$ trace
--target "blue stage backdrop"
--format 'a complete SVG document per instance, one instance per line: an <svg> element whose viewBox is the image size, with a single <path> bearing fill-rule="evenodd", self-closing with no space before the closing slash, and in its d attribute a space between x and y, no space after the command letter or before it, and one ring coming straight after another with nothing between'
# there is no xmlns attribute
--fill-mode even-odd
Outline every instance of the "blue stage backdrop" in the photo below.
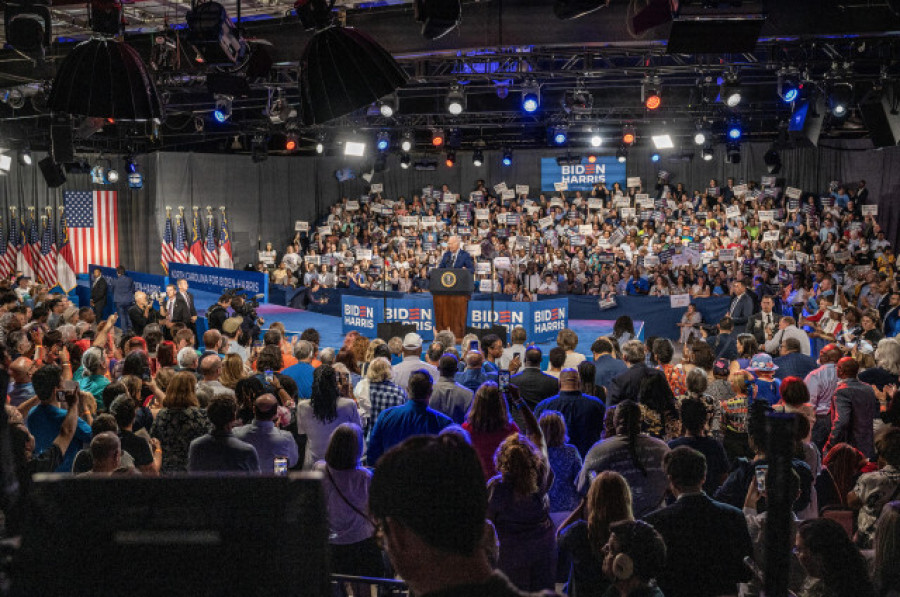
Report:
<svg viewBox="0 0 900 597"><path fill-rule="evenodd" d="M168 265L169 269L169 278L173 281L182 278L186 279L191 287L199 290L221 294L225 289L242 287L249 295L265 295L260 299L260 303L268 303L268 276L263 273L224 269L170 262Z"/></svg>
<svg viewBox="0 0 900 597"><path fill-rule="evenodd" d="M614 182L619 182L624 189L626 182L626 164L618 162L617 157L613 156L597 156L595 163L590 163L587 157L583 157L580 164L560 166L555 157L547 158L541 158L541 191L555 191L555 183L566 182L569 191L592 191L593 185L605 181L607 188L611 188Z"/></svg>

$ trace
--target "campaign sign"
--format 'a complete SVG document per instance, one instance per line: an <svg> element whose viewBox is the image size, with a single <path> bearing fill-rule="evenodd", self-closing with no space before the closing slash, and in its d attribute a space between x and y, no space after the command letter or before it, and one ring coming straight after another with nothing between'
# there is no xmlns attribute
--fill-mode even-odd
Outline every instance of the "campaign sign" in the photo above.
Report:
<svg viewBox="0 0 900 597"><path fill-rule="evenodd" d="M382 322L383 300L379 298L373 298L343 294L341 298L341 308L343 332L345 334L352 330L354 330L367 337L374 338L377 332L377 325Z"/></svg>
<svg viewBox="0 0 900 597"><path fill-rule="evenodd" d="M186 279L190 286L199 290L221 294L224 290L234 288L243 288L245 292L251 295L263 294L259 302L268 303L268 275L260 272L251 272L170 262L168 266L170 280Z"/></svg>
<svg viewBox="0 0 900 597"><path fill-rule="evenodd" d="M388 298L387 303L387 308L383 315L382 321L386 323L396 322L416 325L417 331L424 340L432 340L434 336L434 310L432 297L428 295L421 298L406 297L402 298ZM381 303L378 310L382 308Z"/></svg>
<svg viewBox="0 0 900 597"><path fill-rule="evenodd" d="M586 157L582 157L581 164L568 165L560 166L555 157L541 158L541 191L554 191L557 183L566 183L568 191L590 191L594 185L604 181L609 188L615 181L624 184L626 177L626 164L618 162L615 156L597 156L595 163L590 163Z"/></svg>
<svg viewBox="0 0 900 597"><path fill-rule="evenodd" d="M567 328L568 322L568 298L531 302L517 302L495 301L492 310L490 301L470 301L466 324L471 327L488 328L497 325L506 326L508 334L515 326L523 326L526 330L528 341L539 343L554 340L560 330Z"/></svg>
<svg viewBox="0 0 900 597"><path fill-rule="evenodd" d="M528 303L532 310L531 323L531 329L527 328L529 341L536 342L545 342L554 340L560 330L566 329L568 325L568 298L546 300L532 303Z"/></svg>

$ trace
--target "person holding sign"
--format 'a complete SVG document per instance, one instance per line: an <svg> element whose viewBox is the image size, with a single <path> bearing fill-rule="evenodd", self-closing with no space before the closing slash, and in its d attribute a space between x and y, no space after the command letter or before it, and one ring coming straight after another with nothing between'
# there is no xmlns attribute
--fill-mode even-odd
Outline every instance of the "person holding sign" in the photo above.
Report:
<svg viewBox="0 0 900 597"><path fill-rule="evenodd" d="M474 275L475 266L471 255L460 247L460 238L454 235L448 238L447 245L447 251L445 251L440 261L439 268L464 268L469 269Z"/></svg>

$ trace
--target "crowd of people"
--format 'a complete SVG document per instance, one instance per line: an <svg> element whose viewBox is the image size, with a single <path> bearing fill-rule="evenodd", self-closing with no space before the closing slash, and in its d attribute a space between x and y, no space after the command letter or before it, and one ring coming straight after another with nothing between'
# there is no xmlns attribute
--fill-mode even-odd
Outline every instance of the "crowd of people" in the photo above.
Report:
<svg viewBox="0 0 900 597"><path fill-rule="evenodd" d="M629 319L617 320L613 335L595 338L589 358L577 352L577 333L562 329L546 359L521 326L511 330L510 341L491 334L458 338L444 329L428 344L415 332L386 342L349 332L340 346L323 346L315 328L290 339L279 322L272 323L256 344L242 335L250 313L234 313L226 294L203 337L197 338L186 284L170 286L159 319L131 328L34 287L24 294L0 288L0 377L7 376L6 424L20 485L26 494L34 472L55 471L90 476L188 473L281 474L290 469L320 471L328 510L332 571L355 576L401 577L416 594L486 593L511 595L563 587L568 595L758 595L766 564L764 535L770 479L767 416L774 411L789 413L794 423L788 487L794 517L791 589L801 597L896 594L900 587L900 402L897 398L900 341L861 330L853 344L849 329L814 327L772 314L773 296L754 301L741 281L734 282L730 313L679 348L666 338L638 339ZM813 295L830 318L835 303L861 300L821 280ZM28 522L20 500L6 507L7 533ZM347 587L357 597L369 590L358 584Z"/></svg>

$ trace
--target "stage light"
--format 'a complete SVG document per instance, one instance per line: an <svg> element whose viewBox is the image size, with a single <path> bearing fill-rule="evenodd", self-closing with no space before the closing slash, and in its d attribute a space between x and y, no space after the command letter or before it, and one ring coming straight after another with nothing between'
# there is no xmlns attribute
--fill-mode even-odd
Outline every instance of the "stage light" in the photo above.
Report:
<svg viewBox="0 0 900 597"><path fill-rule="evenodd" d="M729 72L724 75L723 83L720 88L720 96L721 100L727 107L732 108L736 107L741 103L742 97L742 91L737 73L733 72Z"/></svg>
<svg viewBox="0 0 900 597"><path fill-rule="evenodd" d="M593 109L593 97L591 93L582 87L565 91L564 96L561 103L563 108L566 113L573 113L577 115L590 115Z"/></svg>
<svg viewBox="0 0 900 597"><path fill-rule="evenodd" d="M400 158L400 165L402 169L408 169L411 164L411 156L407 153L403 153Z"/></svg>
<svg viewBox="0 0 900 597"><path fill-rule="evenodd" d="M536 111L540 105L540 86L533 80L525 83L522 88L522 108L528 113L532 113Z"/></svg>
<svg viewBox="0 0 900 597"><path fill-rule="evenodd" d="M704 161L711 161L714 156L714 151L711 145L706 145L701 151L701 156Z"/></svg>
<svg viewBox="0 0 900 597"><path fill-rule="evenodd" d="M316 137L316 144L315 149L317 154L323 154L325 149L325 144L326 138L325 133L319 133Z"/></svg>
<svg viewBox="0 0 900 597"><path fill-rule="evenodd" d="M701 146L705 144L709 136L702 123L698 123L696 129L694 137L694 141L696 145Z"/></svg>
<svg viewBox="0 0 900 597"><path fill-rule="evenodd" d="M651 161L655 163L660 161L660 154L656 152L655 151L652 155L651 153Z"/></svg>
<svg viewBox="0 0 900 597"><path fill-rule="evenodd" d="M800 91L798 87L790 87L785 89L782 97L785 103L791 103L798 99Z"/></svg>
<svg viewBox="0 0 900 597"><path fill-rule="evenodd" d="M352 157L361 157L365 155L366 147L366 143L358 141L344 141L344 155Z"/></svg>
<svg viewBox="0 0 900 597"><path fill-rule="evenodd" d="M287 133L286 136L285 144L284 146L286 151L291 152L295 151L298 146L298 135L295 133Z"/></svg>
<svg viewBox="0 0 900 597"><path fill-rule="evenodd" d="M651 137L653 142L656 149L669 149L674 148L674 144L672 139L670 135L666 134L660 135L654 135Z"/></svg>
<svg viewBox="0 0 900 597"><path fill-rule="evenodd" d="M661 104L660 89L661 91L661 79L657 76L646 76L642 83L642 100L645 106L649 110L655 110L659 108Z"/></svg>
<svg viewBox="0 0 900 597"><path fill-rule="evenodd" d="M22 91L17 88L13 88L2 93L0 100L7 104L11 108L17 110L25 106L25 97Z"/></svg>
<svg viewBox="0 0 900 597"><path fill-rule="evenodd" d="M232 113L233 97L221 94L216 94L215 99L215 107L213 114L215 120L220 123L224 123L231 117Z"/></svg>
<svg viewBox="0 0 900 597"><path fill-rule="evenodd" d="M379 111L381 115L387 118L393 117L397 112L399 108L399 98L395 92L378 101Z"/></svg>
<svg viewBox="0 0 900 597"><path fill-rule="evenodd" d="M105 170L101 165L96 165L91 169L90 174L91 180L93 184L105 184L106 177L105 176Z"/></svg>
<svg viewBox="0 0 900 597"><path fill-rule="evenodd" d="M127 156L126 160L127 182L129 187L135 189L139 189L143 187L143 177L139 170L139 167L133 156Z"/></svg>
<svg viewBox="0 0 900 597"><path fill-rule="evenodd" d="M601 135L597 132L592 132L590 138L590 143L592 147L599 147L602 145L603 139Z"/></svg>
<svg viewBox="0 0 900 597"><path fill-rule="evenodd" d="M106 180L108 184L113 184L119 181L119 175L117 171L113 169L106 170Z"/></svg>
<svg viewBox="0 0 900 597"><path fill-rule="evenodd" d="M730 164L739 164L741 161L741 152L739 143L728 143L726 146L726 162Z"/></svg>
<svg viewBox="0 0 900 597"><path fill-rule="evenodd" d="M834 83L831 88L828 97L828 102L829 108L833 116L840 118L846 116L853 99L853 87L851 83L842 81Z"/></svg>
<svg viewBox="0 0 900 597"><path fill-rule="evenodd" d="M11 168L12 161L12 157L8 155L4 154L0 154L0 170L4 173L8 172Z"/></svg>
<svg viewBox="0 0 900 597"><path fill-rule="evenodd" d="M740 139L742 135L742 131L741 126L737 123L733 123L728 126L727 134L729 139L736 141Z"/></svg>
<svg viewBox="0 0 900 597"><path fill-rule="evenodd" d="M465 95L459 86L452 86L449 91L446 100L446 110L452 115L456 116L461 114L465 110L466 104L466 99Z"/></svg>
<svg viewBox="0 0 900 597"><path fill-rule="evenodd" d="M445 140L444 134L442 130L438 129L432 131L432 145L435 147L439 147L443 145Z"/></svg>
<svg viewBox="0 0 900 597"><path fill-rule="evenodd" d="M390 146L390 136L387 131L383 131L378 133L376 143L376 147L378 151L383 152L387 151Z"/></svg>
<svg viewBox="0 0 900 597"><path fill-rule="evenodd" d="M626 163L628 151L624 145L617 149L616 158L619 163Z"/></svg>
<svg viewBox="0 0 900 597"><path fill-rule="evenodd" d="M588 162L592 164L596 163L597 159L596 155L595 155L592 154L588 156Z"/></svg>
<svg viewBox="0 0 900 597"><path fill-rule="evenodd" d="M19 163L24 166L30 166L33 162L33 158L30 150L26 148L20 151L18 157Z"/></svg>
<svg viewBox="0 0 900 597"><path fill-rule="evenodd" d="M502 161L502 165L507 167L512 165L512 154L511 150L507 149L503 151Z"/></svg>
<svg viewBox="0 0 900 597"><path fill-rule="evenodd" d="M186 15L188 34L187 39L202 56L203 61L210 65L235 65L244 60L249 52L249 46L241 37L238 29L231 20L222 4L214 1L209 1L201 4L197 4L195 9L188 11Z"/></svg>
<svg viewBox="0 0 900 597"><path fill-rule="evenodd" d="M452 151L447 151L446 156L445 164L447 168L452 168L455 164L456 159L455 152L451 150Z"/></svg>
<svg viewBox="0 0 900 597"><path fill-rule="evenodd" d="M625 125L623 128L622 142L626 145L631 145L635 142L636 138L635 127L632 125Z"/></svg>
<svg viewBox="0 0 900 597"><path fill-rule="evenodd" d="M782 167L780 155L776 148L773 145L764 155L764 162L767 168L769 174L778 174Z"/></svg>
<svg viewBox="0 0 900 597"><path fill-rule="evenodd" d="M408 152L412 149L414 142L414 136L412 131L406 131L403 135L401 142L400 147L403 152Z"/></svg>
<svg viewBox="0 0 900 597"><path fill-rule="evenodd" d="M481 149L476 149L473 153L472 161L474 166L478 167L482 166L484 161L483 152Z"/></svg>
<svg viewBox="0 0 900 597"><path fill-rule="evenodd" d="M568 140L567 131L567 127L560 125L554 126L556 127L551 127L551 131L552 139L553 143L557 145L565 145Z"/></svg>

